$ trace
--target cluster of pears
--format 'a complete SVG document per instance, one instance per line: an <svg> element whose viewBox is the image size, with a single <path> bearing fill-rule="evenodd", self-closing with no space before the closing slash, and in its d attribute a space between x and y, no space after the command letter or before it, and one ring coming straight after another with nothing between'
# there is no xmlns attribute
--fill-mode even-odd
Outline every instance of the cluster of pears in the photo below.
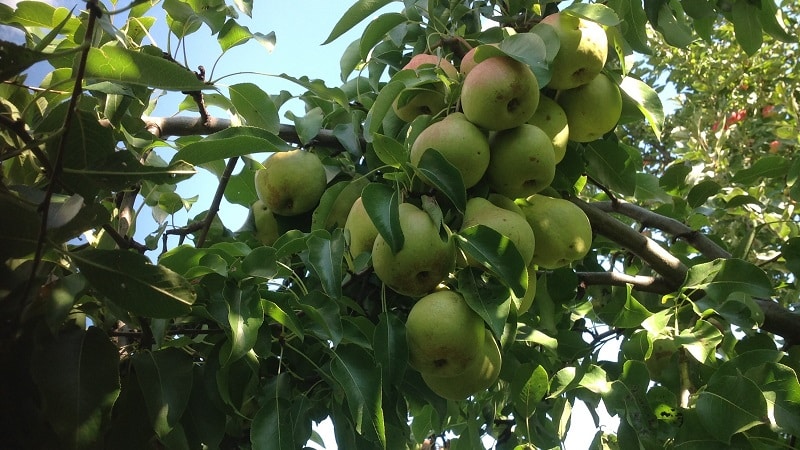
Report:
<svg viewBox="0 0 800 450"><path fill-rule="evenodd" d="M464 213L447 225L462 230L481 224L508 238L528 266L528 291L515 304L520 315L530 308L536 291L536 270L560 268L584 257L591 247L592 232L588 218L575 203L541 193L554 181L556 164L564 158L568 141L583 142L593 141L614 128L621 114L622 100L618 86L601 71L607 59L608 43L604 28L596 23L561 12L544 18L541 26L551 26L560 41L560 49L551 66L552 79L543 91L529 66L502 53L477 61L473 50L462 58L459 70L445 58L426 54L414 56L404 69L415 70L434 64L450 81L462 83L457 112L447 104L444 85L429 84L395 100L394 111L399 118L409 123L421 115L445 116L420 132L409 147L409 163L417 167L427 149L434 149L459 171L469 197ZM427 385L443 398L462 399L492 385L498 375L503 358L494 336L459 293L443 285L453 272L465 266L481 267L481 262L459 253L453 239L428 213L411 203L399 204L399 221L406 243L395 253L371 221L361 199L353 204L345 224L351 257L370 252L375 273L386 286L403 295L417 298L406 323L411 365L421 373ZM479 182L489 190L474 188Z"/></svg>
<svg viewBox="0 0 800 450"><path fill-rule="evenodd" d="M300 149L274 153L263 162L263 167L255 172L255 186L258 200L251 205L256 238L265 245L272 245L280 235L280 228L276 216L291 217L307 213L316 207L327 187L327 177L324 166L319 158L311 152Z"/></svg>

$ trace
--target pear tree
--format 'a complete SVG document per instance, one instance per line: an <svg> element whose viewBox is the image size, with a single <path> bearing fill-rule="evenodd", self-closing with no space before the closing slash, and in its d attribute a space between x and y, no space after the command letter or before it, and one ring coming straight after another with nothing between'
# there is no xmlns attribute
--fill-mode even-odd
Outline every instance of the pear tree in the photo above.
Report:
<svg viewBox="0 0 800 450"><path fill-rule="evenodd" d="M296 449L323 443L313 424L332 422L337 449L562 449L577 435L591 448L794 448L800 432L800 288L800 199L798 34L800 7L788 0L735 1L353 0L341 17L331 17L325 45L355 36L339 57L340 79L314 79L300 72L270 76L297 87L299 94L265 88L259 73L240 83L190 62L183 49L210 35L219 47L203 49L203 57L218 59L249 41L273 48L277 37L242 20L274 7L244 0L90 1L71 9L33 0L0 4L0 24L20 36L15 42L0 40L0 287L0 448ZM179 192L203 172L212 176L207 209ZM164 96L177 99L175 110L161 116L157 106ZM572 413L579 404L590 410L585 420Z"/></svg>

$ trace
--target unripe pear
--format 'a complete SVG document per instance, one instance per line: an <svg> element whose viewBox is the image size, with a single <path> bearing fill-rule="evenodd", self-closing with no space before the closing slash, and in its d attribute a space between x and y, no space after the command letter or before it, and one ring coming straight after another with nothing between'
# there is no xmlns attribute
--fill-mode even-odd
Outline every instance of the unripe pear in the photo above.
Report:
<svg viewBox="0 0 800 450"><path fill-rule="evenodd" d="M536 237L536 246L532 260L533 264L545 269L554 269L566 266L572 262L583 258L590 251L592 240L592 232L591 225L587 216L578 206L568 200L540 195L534 195L518 201Z"/></svg>
<svg viewBox="0 0 800 450"><path fill-rule="evenodd" d="M421 86L414 89L417 91L409 101L401 106L399 105L398 100L394 100L393 107L396 115L402 120L406 122L411 122L417 117L424 114L433 115L441 111L447 107L443 86L439 83L432 83L434 84ZM458 79L458 70L448 61L436 55L426 54L419 54L412 57L410 61L403 67L403 71L408 69L415 70L424 65L434 65L440 67L449 78Z"/></svg>
<svg viewBox="0 0 800 450"><path fill-rule="evenodd" d="M450 290L441 290L427 295L419 299L410 310L406 323L406 336L408 344L410 365L422 373L438 376L454 376L464 372L479 355L485 339L484 323L479 315L473 311L460 294Z"/></svg>
<svg viewBox="0 0 800 450"><path fill-rule="evenodd" d="M491 332L487 328L484 332L485 337L483 343L480 347L480 353L470 365L460 374L450 377L437 376L426 372L421 373L423 380L433 392L444 398L456 401L465 399L487 389L493 385L499 376L502 363L502 355L498 345Z"/></svg>
<svg viewBox="0 0 800 450"><path fill-rule="evenodd" d="M460 171L466 189L474 186L483 176L489 163L490 156L488 138L483 132L465 118L463 113L452 113L440 121L431 124L418 135L411 148L410 155L410 163L417 167L424 152L429 148L437 150L446 159Z"/></svg>
<svg viewBox="0 0 800 450"><path fill-rule="evenodd" d="M557 101L566 114L569 128L569 139L578 142L589 142L600 138L606 133L613 130L620 118L622 110L622 97L618 86L609 78L601 73L588 83L579 87L560 92Z"/></svg>
<svg viewBox="0 0 800 450"><path fill-rule="evenodd" d="M326 188L327 180L324 166L318 157L312 153L300 149L274 153L264 162L264 167L255 173L255 186L258 197L267 205L274 214L285 216L295 216L312 210L318 203Z"/></svg>
<svg viewBox="0 0 800 450"><path fill-rule="evenodd" d="M364 207L362 198L360 196L353 204L345 222L344 229L349 232L349 249L350 255L354 258L365 252L371 252L375 241L379 233Z"/></svg>
<svg viewBox="0 0 800 450"><path fill-rule="evenodd" d="M532 228L524 217L517 213L497 206L488 200L480 197L473 197L468 200L461 229L480 224L488 227L509 238L522 257L526 265L530 262L534 252L535 240ZM479 263L468 259L468 263L473 266L480 267Z"/></svg>
<svg viewBox="0 0 800 450"><path fill-rule="evenodd" d="M569 138L569 128L566 114L563 109L558 103L546 96L541 96L537 110L527 123L534 125L542 129L550 138L553 145L556 163L560 162L566 153L566 149Z"/></svg>
<svg viewBox="0 0 800 450"><path fill-rule="evenodd" d="M258 200L251 205L255 229L255 237L263 244L269 246L273 244L280 235L278 224L272 212L262 200Z"/></svg>
<svg viewBox="0 0 800 450"><path fill-rule="evenodd" d="M599 74L606 62L608 51L608 40L605 30L595 22L565 13L556 13L543 18L541 23L552 27L559 39L560 48L551 65L551 80L547 86L554 89L570 89L585 84Z"/></svg>
<svg viewBox="0 0 800 450"><path fill-rule="evenodd" d="M393 253L391 248L382 236L378 235L374 243L372 253L373 267L378 278L395 291L401 294L413 297L419 297L430 292L449 275L455 264L455 243L450 237L443 241L439 234L439 228L426 212L409 203L401 203L399 207L399 219L404 238L404 245L397 253Z"/></svg>
<svg viewBox="0 0 800 450"><path fill-rule="evenodd" d="M502 130L516 127L526 122L536 110L540 97L538 81L528 65L507 56L494 56L480 62L470 70L463 83L461 94L461 104L464 114L470 122L489 130Z"/></svg>
<svg viewBox="0 0 800 450"><path fill-rule="evenodd" d="M545 132L536 126L528 124L523 124L515 128L501 131L495 134L490 142L490 162L486 174L489 186L493 191L511 198L519 198L528 196L539 192L550 185L555 176L555 155L551 141Z"/></svg>

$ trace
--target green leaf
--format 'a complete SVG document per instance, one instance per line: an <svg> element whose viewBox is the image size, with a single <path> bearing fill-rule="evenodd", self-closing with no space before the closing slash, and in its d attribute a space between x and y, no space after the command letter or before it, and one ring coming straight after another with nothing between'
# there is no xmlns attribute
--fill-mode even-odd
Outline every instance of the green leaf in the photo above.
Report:
<svg viewBox="0 0 800 450"><path fill-rule="evenodd" d="M404 244L404 239L403 232L400 226L399 213L399 194L393 187L377 183L372 183L364 187L362 194L362 200L365 210L380 234L390 247L394 254L401 250Z"/></svg>
<svg viewBox="0 0 800 450"><path fill-rule="evenodd" d="M318 337L325 340L329 340L334 347L338 346L343 337L343 328L340 309L337 302L319 291L316 290L311 292L300 300L300 307L305 314L313 323L305 326L306 330L311 332Z"/></svg>
<svg viewBox="0 0 800 450"><path fill-rule="evenodd" d="M291 430L291 423L290 410L291 404L288 399L273 397L271 396L256 413L253 419L250 431L250 439L253 450L293 450L305 443L294 442Z"/></svg>
<svg viewBox="0 0 800 450"><path fill-rule="evenodd" d="M324 113L320 107L316 107L306 112L306 116L297 116L291 111L286 112L285 117L293 121L295 125L295 129L302 144L306 145L312 141L319 133L322 128L324 117Z"/></svg>
<svg viewBox="0 0 800 450"><path fill-rule="evenodd" d="M586 144L585 157L588 161L587 170L592 177L603 185L615 191L629 195L633 195L636 188L636 170L633 157L618 143L612 140L599 140Z"/></svg>
<svg viewBox="0 0 800 450"><path fill-rule="evenodd" d="M750 167L739 171L735 173L732 179L733 183L739 183L748 186L756 184L760 181L760 178L776 178L786 176L790 167L791 163L781 156L775 155L761 157L756 160L754 164Z"/></svg>
<svg viewBox="0 0 800 450"><path fill-rule="evenodd" d="M391 167L400 168L402 164L409 161L409 153L405 147L401 143L394 139L378 133L372 134L373 142L373 148L380 161Z"/></svg>
<svg viewBox="0 0 800 450"><path fill-rule="evenodd" d="M333 88L327 87L324 80L318 79L309 79L306 75L298 78L283 73L277 76L297 84L307 89L322 99L334 102L343 107L349 107L347 95L339 87Z"/></svg>
<svg viewBox="0 0 800 450"><path fill-rule="evenodd" d="M483 282L481 275L481 269L469 267L459 271L457 275L458 285L457 291L462 295L469 306L480 315L489 326L495 336L502 336L507 318L510 312L512 299L507 287L496 282Z"/></svg>
<svg viewBox="0 0 800 450"><path fill-rule="evenodd" d="M574 3L563 10L570 14L587 19L608 27L613 27L620 24L620 19L617 15L614 10L605 5L601 4Z"/></svg>
<svg viewBox="0 0 800 450"><path fill-rule="evenodd" d="M661 134L665 118L662 102L656 91L644 82L632 77L624 77L620 85L620 90L635 103L637 107L642 113L650 125L657 139L661 140Z"/></svg>
<svg viewBox="0 0 800 450"><path fill-rule="evenodd" d="M460 171L453 165L439 152L432 148L428 148L423 153L416 168L415 169L425 181L444 194L453 204L459 211L464 212L466 207L467 198L463 180Z"/></svg>
<svg viewBox="0 0 800 450"><path fill-rule="evenodd" d="M379 315L378 325L376 325L373 337L373 346L376 362L380 365L383 383L385 387L396 385L403 377L408 365L408 349L405 326L404 322L394 313L384 312Z"/></svg>
<svg viewBox="0 0 800 450"><path fill-rule="evenodd" d="M92 448L102 441L111 417L111 409L120 393L119 356L116 347L102 330L96 327L91 327L86 330L72 328L62 331L53 339L49 339L35 348L31 357L31 375L38 388L44 404L44 415L65 448Z"/></svg>
<svg viewBox="0 0 800 450"><path fill-rule="evenodd" d="M368 113L364 124L365 138L366 142L372 142L374 136L382 127L384 118L392 108L393 104L402 91L406 88L405 82L401 79L394 79L382 87Z"/></svg>
<svg viewBox="0 0 800 450"><path fill-rule="evenodd" d="M785 242L781 247L781 253L786 262L786 267L793 272L796 276L800 276L800 237L792 237Z"/></svg>
<svg viewBox="0 0 800 450"><path fill-rule="evenodd" d="M160 56L155 56L142 52L134 51L111 44L98 48L94 47L90 48L86 61L86 79L111 81L174 91L195 91L214 88L197 78L193 72L179 65Z"/></svg>
<svg viewBox="0 0 800 450"><path fill-rule="evenodd" d="M703 205L709 197L716 195L722 188L717 182L711 179L706 179L692 187L687 197L687 201L690 207L697 208Z"/></svg>
<svg viewBox="0 0 800 450"><path fill-rule="evenodd" d="M272 301L264 300L262 305L265 315L271 318L288 329L302 340L303 340L305 335L302 326L299 322L297 316L294 311L288 308L283 308Z"/></svg>
<svg viewBox="0 0 800 450"><path fill-rule="evenodd" d="M333 29L322 45L328 44L340 36L348 31L356 25L384 6L390 3L393 0L358 0L355 4L350 7L335 25Z"/></svg>
<svg viewBox="0 0 800 450"><path fill-rule="evenodd" d="M533 371L528 379L522 386L519 392L514 399L514 408L524 417L530 417L549 390L549 380L547 371L542 365L538 365Z"/></svg>
<svg viewBox="0 0 800 450"><path fill-rule="evenodd" d="M633 50L643 54L651 54L651 50L649 47L649 42L646 31L647 18L641 1L631 0L609 0L608 4L616 13L621 20L620 27L622 35L626 42L630 45Z"/></svg>
<svg viewBox="0 0 800 450"><path fill-rule="evenodd" d="M382 404L381 372L370 354L361 347L354 345L347 345L336 348L331 365L331 372L334 378L345 392L345 396L356 431L378 441L381 448L386 448L386 434Z"/></svg>
<svg viewBox="0 0 800 450"><path fill-rule="evenodd" d="M257 340L259 330L264 320L264 312L261 305L261 300L255 285L248 285L241 288L228 284L222 292L228 307L228 325L230 326L229 345L224 346L220 354L220 362L224 366L242 357L253 348Z"/></svg>
<svg viewBox="0 0 800 450"><path fill-rule="evenodd" d="M311 231L321 229L332 230L336 228L343 228L354 203L360 197L364 187L370 183L367 177L359 177L349 181L345 181L339 182L327 189L320 200L319 204L312 215Z"/></svg>
<svg viewBox="0 0 800 450"><path fill-rule="evenodd" d="M528 277L526 264L519 252L509 238L486 226L478 224L460 231L456 236L456 241L461 249L474 260L478 262L496 276L520 298L524 296L527 286Z"/></svg>
<svg viewBox="0 0 800 450"><path fill-rule="evenodd" d="M258 199L255 187L255 172L260 168L260 164L251 158L246 157L242 157L241 161L244 165L239 172L231 176L225 188L224 195L226 200L231 203L243 206L249 208Z"/></svg>
<svg viewBox="0 0 800 450"><path fill-rule="evenodd" d="M141 181L148 181L158 184L173 184L188 179L197 172L192 165L184 161L176 159L167 166L161 167L141 164L138 158L129 152L124 151L112 154L103 160L93 163L85 168L76 169L64 167L63 171L65 175L70 176L68 180L86 180L105 187L111 190L121 190Z"/></svg>
<svg viewBox="0 0 800 450"><path fill-rule="evenodd" d="M217 36L217 40L223 52L225 52L234 47L245 43L252 38L252 34L247 27L240 25L233 19L229 19L222 28Z"/></svg>
<svg viewBox="0 0 800 450"><path fill-rule="evenodd" d="M274 152L290 150L290 146L274 134L264 129L252 127L232 127L207 136L201 140L190 143L179 150L172 159L173 162L182 160L194 165L198 165L233 157L252 154L256 148L258 152Z"/></svg>
<svg viewBox="0 0 800 450"><path fill-rule="evenodd" d="M342 266L345 246L344 237L341 229L335 229L331 236L324 232L316 232L308 238L309 261L312 268L320 280L324 291L327 295L334 299L339 299L342 294L342 286L343 270Z"/></svg>
<svg viewBox="0 0 800 450"><path fill-rule="evenodd" d="M535 75L540 86L545 86L550 80L550 70L547 62L552 60L551 57L553 50L547 46L543 38L544 30L539 30L539 32L514 34L506 38L500 43L499 48L505 54L529 66ZM481 59L477 58L478 49L476 51L476 61L482 60L486 49L481 49ZM490 48L495 48L492 46L486 46Z"/></svg>
<svg viewBox="0 0 800 450"><path fill-rule="evenodd" d="M407 21L407 17L403 14L399 13L386 13L381 15L369 23L365 28L360 39L359 48L359 56L361 60L366 60L373 47L386 38L389 32L398 25Z"/></svg>
<svg viewBox="0 0 800 450"><path fill-rule="evenodd" d="M623 287L612 287L610 297L607 302L597 312L599 318L605 323L616 328L635 328L641 325L643 321L650 317L651 313L640 303L632 296L632 286L629 284Z"/></svg>
<svg viewBox="0 0 800 450"><path fill-rule="evenodd" d="M347 46L340 59L340 78L342 82L346 82L350 75L362 61L360 54L360 39L357 39Z"/></svg>
<svg viewBox="0 0 800 450"><path fill-rule="evenodd" d="M113 303L136 315L157 318L172 318L187 314L196 298L194 290L187 280L171 270L159 265L152 265L144 255L124 250L110 250L88 249L77 252L71 252L70 256L83 274L96 289Z"/></svg>
<svg viewBox="0 0 800 450"><path fill-rule="evenodd" d="M748 1L738 1L733 4L730 19L734 26L734 33L737 41L744 51L749 55L755 54L761 46L763 41L763 33L760 18L760 8Z"/></svg>
<svg viewBox="0 0 800 450"><path fill-rule="evenodd" d="M273 134L278 134L280 127L280 121L277 108L270 96L255 84L251 83L241 83L229 86L230 101L236 109L236 113L243 118L248 126L261 128Z"/></svg>
<svg viewBox="0 0 800 450"><path fill-rule="evenodd" d="M10 257L19 257L32 253L36 250L41 224L40 216L33 205L27 203L7 192L0 192L0 209L5 217L13 217L15 220L0 220L0 261L4 262Z"/></svg>
<svg viewBox="0 0 800 450"><path fill-rule="evenodd" d="M657 13L657 21L654 22L653 17L649 17L650 20L663 35L667 43L673 46L682 48L688 46L694 39L691 28L682 17L676 16L674 12L670 7L669 3L665 1L659 2L652 2L656 4L660 3L661 5ZM648 2L645 2L645 7L647 13L648 11Z"/></svg>
<svg viewBox="0 0 800 450"><path fill-rule="evenodd" d="M783 13L772 0L762 0L760 5L759 18L764 31L774 38L782 42L789 43L797 42L797 37L788 33L783 24Z"/></svg>
<svg viewBox="0 0 800 450"><path fill-rule="evenodd" d="M767 417L767 403L759 387L751 380L742 376L725 376L717 377L708 384L706 389L700 392L696 401L696 409L700 420L707 432L720 441L729 443L734 434L745 431L764 422Z"/></svg>
<svg viewBox="0 0 800 450"><path fill-rule="evenodd" d="M690 268L682 290L704 290L707 296L719 303L724 302L732 293L741 292L757 298L769 298L772 292L772 286L769 278L763 270L748 262L738 259L718 259L711 262L696 265Z"/></svg>
<svg viewBox="0 0 800 450"><path fill-rule="evenodd" d="M189 401L193 382L193 360L189 354L177 348L166 348L154 352L144 351L136 353L132 358L147 408L147 412L157 436L164 438L177 426Z"/></svg>
<svg viewBox="0 0 800 450"><path fill-rule="evenodd" d="M712 324L704 320L698 320L690 330L682 330L679 335L675 337L675 343L680 344L700 363L706 363L711 355L712 356L723 339L722 333Z"/></svg>

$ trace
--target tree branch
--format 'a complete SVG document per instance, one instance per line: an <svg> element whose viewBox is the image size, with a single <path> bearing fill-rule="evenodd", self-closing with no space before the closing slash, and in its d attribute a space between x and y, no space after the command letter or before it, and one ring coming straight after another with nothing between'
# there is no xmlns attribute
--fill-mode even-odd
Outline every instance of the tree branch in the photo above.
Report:
<svg viewBox="0 0 800 450"><path fill-rule="evenodd" d="M617 272L575 272L580 281L587 285L598 285L619 286L632 285L634 290L659 294L667 294L674 291L670 283L661 277L654 277L638 275L633 276Z"/></svg>

